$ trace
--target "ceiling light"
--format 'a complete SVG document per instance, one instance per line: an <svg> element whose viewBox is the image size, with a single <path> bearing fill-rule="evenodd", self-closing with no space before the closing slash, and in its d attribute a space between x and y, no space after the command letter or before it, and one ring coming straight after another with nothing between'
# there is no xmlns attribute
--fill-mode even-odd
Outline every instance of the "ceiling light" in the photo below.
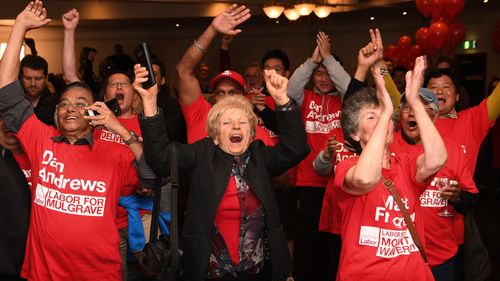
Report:
<svg viewBox="0 0 500 281"><path fill-rule="evenodd" d="M284 9L284 7L276 4L270 4L272 5L267 5L263 7L263 10L267 17L271 18L272 19L277 18L280 16Z"/></svg>
<svg viewBox="0 0 500 281"><path fill-rule="evenodd" d="M295 4L294 7L298 12L301 16L306 16L312 13L316 5L312 3L301 3L299 4Z"/></svg>
<svg viewBox="0 0 500 281"><path fill-rule="evenodd" d="M488 0L483 0L483 3L488 3Z"/></svg>
<svg viewBox="0 0 500 281"><path fill-rule="evenodd" d="M176 27L180 27L180 24L176 23L178 24L175 24Z"/></svg>
<svg viewBox="0 0 500 281"><path fill-rule="evenodd" d="M374 21L372 20L376 19L372 16L371 18L370 16L370 20Z"/></svg>
<svg viewBox="0 0 500 281"><path fill-rule="evenodd" d="M331 7L326 5L319 5L321 6L317 6L314 10L314 12L318 18L324 18L328 17L331 12Z"/></svg>
<svg viewBox="0 0 500 281"><path fill-rule="evenodd" d="M407 15L407 12L405 11L404 10L403 15Z"/></svg>
<svg viewBox="0 0 500 281"><path fill-rule="evenodd" d="M297 20L300 16L300 14L294 8L290 7L284 10L284 14L287 19L291 21L293 21Z"/></svg>

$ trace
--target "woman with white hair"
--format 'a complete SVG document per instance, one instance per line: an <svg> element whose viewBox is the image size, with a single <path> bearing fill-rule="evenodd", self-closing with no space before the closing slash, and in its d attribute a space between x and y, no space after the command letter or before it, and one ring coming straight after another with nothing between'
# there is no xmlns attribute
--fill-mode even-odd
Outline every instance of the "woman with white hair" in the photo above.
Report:
<svg viewBox="0 0 500 281"><path fill-rule="evenodd" d="M215 104L210 111L207 120L207 130L209 137L188 145L169 141L164 128L162 115L156 106L156 86L145 91L140 84L147 81L145 68L141 68L137 65L135 69L136 77L134 86L143 98L144 113L140 121L147 161L158 175L169 176L171 146L175 146L179 153L179 169L189 176L190 182L189 187L188 208L182 238L184 280L272 280L285 280L290 272L290 258L277 206L271 184L272 178L280 175L301 161L309 152L305 132L296 103L286 95L288 80L272 70L265 73L267 88L275 100L281 142L274 147L266 146L259 140L254 141L257 120L249 101L244 96L227 96Z"/></svg>

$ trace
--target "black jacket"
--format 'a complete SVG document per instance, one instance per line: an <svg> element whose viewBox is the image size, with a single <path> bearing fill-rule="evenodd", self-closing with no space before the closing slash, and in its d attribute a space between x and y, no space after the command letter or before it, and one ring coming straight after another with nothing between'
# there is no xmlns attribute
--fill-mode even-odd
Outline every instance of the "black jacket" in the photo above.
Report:
<svg viewBox="0 0 500 281"><path fill-rule="evenodd" d="M0 217L0 223L1 227L0 234L0 280L25 280L20 278L20 273L24 258L27 233L28 231L30 211L30 192L28 184L24 175L10 151L4 151L4 148L0 146L0 151L3 155L0 155L0 204L1 208Z"/></svg>
<svg viewBox="0 0 500 281"><path fill-rule="evenodd" d="M183 261L184 278L188 281L195 280L205 280L208 268L209 258L212 249L214 233L214 222L218 206L227 187L234 157L226 153L216 146L211 138L206 138L190 145L169 142L164 128L162 114L152 118L140 118L141 131L144 139L144 149L146 161L160 175L169 176L169 145L175 145L178 151L179 159L179 170L185 172L190 178L187 216L185 221L181 243L184 252ZM277 205L271 185L271 179L283 173L306 157L309 151L304 127L298 109L290 111L277 111L277 118L280 131L280 143L274 147L266 147L262 141L255 141L249 146L250 158L243 176L264 207L267 218L267 225L273 280L285 280L290 271L290 258Z"/></svg>

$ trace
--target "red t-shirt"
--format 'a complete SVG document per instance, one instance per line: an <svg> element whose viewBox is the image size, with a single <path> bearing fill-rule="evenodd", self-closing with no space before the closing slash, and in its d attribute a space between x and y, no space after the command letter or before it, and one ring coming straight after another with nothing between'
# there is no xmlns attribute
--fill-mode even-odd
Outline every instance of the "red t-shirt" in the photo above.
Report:
<svg viewBox="0 0 500 281"><path fill-rule="evenodd" d="M100 140L108 142L113 145L128 147L123 141L122 137L116 134L105 129L94 130L94 135L95 139L100 139ZM127 130L131 130L135 132L138 136L142 142L142 135L138 119L136 115L130 118L117 118L120 122ZM130 182L130 184L123 186L120 193L121 196L128 196L134 194L137 188L141 187L140 181L136 169L131 173L130 177L136 179ZM118 229L128 226L128 215L126 209L119 205L118 204L116 224ZM147 212L142 210L141 215Z"/></svg>
<svg viewBox="0 0 500 281"><path fill-rule="evenodd" d="M196 101L189 105L185 105L180 103L183 114L185 118L187 130L188 142L190 144L207 137L206 125L207 123L208 114L211 108L210 104L201 94ZM261 140L267 145L273 145L274 141L270 137L266 130L261 127L262 126L257 126L255 139Z"/></svg>
<svg viewBox="0 0 500 281"><path fill-rule="evenodd" d="M452 139L466 150L466 158L470 171L474 171L480 147L484 139L495 122L490 121L488 117L487 102L487 98L478 105L474 107L458 112L456 119L450 118L439 118L436 123L436 127L441 135Z"/></svg>
<svg viewBox="0 0 500 281"><path fill-rule="evenodd" d="M474 193L478 193L471 174L466 163L466 156L463 149L455 142L451 139L443 138L448 154L448 160L446 164L436 175L426 190L420 197L420 203L425 221L425 228L426 252L429 264L431 267L439 265L451 258L455 255L458 249L458 244L463 244L464 234L464 225L463 216L457 213L452 206L448 203L448 209L453 215L453 217L444 217L437 215L444 210L445 204L445 200L441 198L439 190L435 183L437 178L442 178L444 177L456 179L460 184L462 190ZM422 144L412 145L409 144L403 139L401 131L395 134L391 149L396 153L413 153L420 154L424 152Z"/></svg>
<svg viewBox="0 0 500 281"><path fill-rule="evenodd" d="M109 143L96 139L92 148L88 145L71 145L63 142L57 143L50 138L61 134L55 128L45 125L32 114L21 127L18 136L30 161L33 174L31 192L33 201L22 276L30 280L121 280L121 259L119 253L119 238L115 222L120 189L131 180L129 176L135 169L132 163L134 156L127 147L109 145Z"/></svg>
<svg viewBox="0 0 500 281"><path fill-rule="evenodd" d="M296 184L299 186L326 187L328 176L319 176L315 171L312 164L318 153L324 149L330 136L335 135L339 136L343 133L340 125L341 111L341 99L340 95L334 96L317 94L309 90L304 90L304 102L301 107L301 113L307 136L308 143L311 149L309 154L297 167Z"/></svg>
<svg viewBox="0 0 500 281"><path fill-rule="evenodd" d="M32 182L31 166L30 167L29 159L25 153L13 153L13 155L15 159L22 171L29 185L31 186Z"/></svg>
<svg viewBox="0 0 500 281"><path fill-rule="evenodd" d="M357 155L356 153L350 151L345 147L344 142L343 134L342 134L336 138L341 144L340 148L336 150L332 159L333 163L333 170L328 179L324 196L322 206L319 224L319 230L336 234L340 234L340 230L341 214L338 204L338 202L335 198L335 191L334 187L335 171L337 165L342 161Z"/></svg>
<svg viewBox="0 0 500 281"><path fill-rule="evenodd" d="M337 281L350 280L434 280L430 269L424 262L404 222L404 218L395 201L381 181L367 194L359 196L351 195L344 190L343 185L347 173L358 161L358 156L343 161L337 166L334 184L338 202L342 215L341 227L342 245ZM424 191L428 184L415 182L417 154L391 156L391 168L381 170L384 176L392 180L408 210L408 212L414 221L421 240L423 240L423 227L421 209L418 203L418 197Z"/></svg>

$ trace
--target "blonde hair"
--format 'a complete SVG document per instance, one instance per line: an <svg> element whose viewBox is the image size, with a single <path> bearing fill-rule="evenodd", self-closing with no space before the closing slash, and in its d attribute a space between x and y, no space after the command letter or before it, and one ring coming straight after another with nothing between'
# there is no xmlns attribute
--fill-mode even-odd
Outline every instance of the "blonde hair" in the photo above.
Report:
<svg viewBox="0 0 500 281"><path fill-rule="evenodd" d="M232 96L227 96L223 98L214 105L212 107L208 114L207 122L206 126L206 130L210 138L214 139L218 136L219 132L219 119L222 114L229 110L233 110L237 109L241 110L248 116L250 124L251 130L251 134L255 136L255 132L257 123L257 118L253 111L252 105L245 96L239 95L234 95Z"/></svg>

